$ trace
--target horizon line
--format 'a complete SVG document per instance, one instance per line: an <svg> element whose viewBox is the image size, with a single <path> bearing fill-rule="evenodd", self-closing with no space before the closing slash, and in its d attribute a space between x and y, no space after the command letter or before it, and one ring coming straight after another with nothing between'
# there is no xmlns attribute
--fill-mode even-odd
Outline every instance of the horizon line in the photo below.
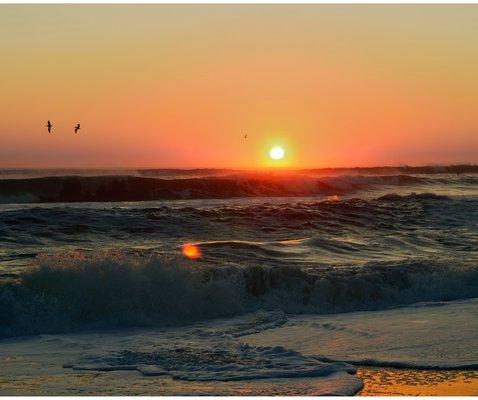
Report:
<svg viewBox="0 0 478 400"><path fill-rule="evenodd" d="M244 167L176 167L130 166L132 167L116 166L80 167L76 166L72 167L61 166L57 167L48 167L32 166L30 167L0 166L0 170L32 170L36 169L41 170L178 170L182 171L203 170L219 170L242 171L280 170L289 171L314 170L325 170L332 169L336 170L345 169L366 169L389 168L425 168L448 167L478 167L478 163L466 162L417 164L399 164L395 165L391 164L384 165L362 166L342 166L320 167L303 167L293 168L295 167L274 166L250 168Z"/></svg>

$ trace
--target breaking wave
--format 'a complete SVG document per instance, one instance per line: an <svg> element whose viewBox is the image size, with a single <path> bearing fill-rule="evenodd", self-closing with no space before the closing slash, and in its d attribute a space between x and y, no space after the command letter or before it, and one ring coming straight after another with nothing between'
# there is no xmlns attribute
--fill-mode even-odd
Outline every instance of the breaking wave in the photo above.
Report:
<svg viewBox="0 0 478 400"><path fill-rule="evenodd" d="M91 257L75 252L62 255L40 257L37 267L23 273L17 282L0 285L0 336L10 336L73 331L85 329L136 326L161 326L167 324L179 324L221 317L228 317L262 309L283 311L287 313L327 313L381 309L423 301L442 301L478 297L478 265L472 262L442 259L409 259L393 262L369 262L360 267L325 267L312 270L293 267L244 267L227 265L223 266L159 256L141 257L128 256L119 252L98 253Z"/></svg>
<svg viewBox="0 0 478 400"><path fill-rule="evenodd" d="M56 176L19 179L0 179L0 202L7 203L62 202L99 202L165 200L190 199L212 199L242 197L280 197L333 196L353 193L359 191L385 186L389 187L440 184L478 185L478 176L473 175L453 176L416 176L403 174L395 175L346 175L323 177L315 177L311 175L259 173L239 173L234 175L201 177L192 177L165 179L162 175L158 177L140 176L117 176L113 175L101 176Z"/></svg>

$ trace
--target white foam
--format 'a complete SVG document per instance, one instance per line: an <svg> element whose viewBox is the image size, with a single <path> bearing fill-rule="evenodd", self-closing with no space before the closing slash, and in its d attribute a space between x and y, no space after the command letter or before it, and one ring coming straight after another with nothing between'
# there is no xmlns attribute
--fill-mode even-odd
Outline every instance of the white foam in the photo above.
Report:
<svg viewBox="0 0 478 400"><path fill-rule="evenodd" d="M326 376L338 372L352 372L356 370L349 364L338 362L322 362L314 358L292 351L280 346L272 347L257 347L237 342L223 342L205 347L175 347L162 346L152 351L131 351L125 350L110 354L102 355L89 355L82 357L81 361L68 365L77 370L98 370L102 371L123 370L137 370L145 376L158 376L167 375L175 379L201 381L230 381L277 378L318 377Z"/></svg>
<svg viewBox="0 0 478 400"><path fill-rule="evenodd" d="M253 346L245 343L237 337L248 332L263 332L281 325L287 320L282 312L261 312L237 318L205 322L191 326L157 329L146 329L60 335L42 335L38 337L25 339L8 339L0 342L0 352L4 356L0 361L0 368L9 374L36 374L32 369L47 374L61 374L57 367L64 366L63 374L70 374L74 371L102 371L107 373L117 371L136 371L147 379L162 379L170 377L174 380L203 382L210 381L233 382L247 381L248 386L257 381L270 380L272 386L285 379L293 387L293 380L314 379L314 394L343 395L353 395L363 386L361 380L353 376L355 367L343 362L325 362L281 346Z"/></svg>

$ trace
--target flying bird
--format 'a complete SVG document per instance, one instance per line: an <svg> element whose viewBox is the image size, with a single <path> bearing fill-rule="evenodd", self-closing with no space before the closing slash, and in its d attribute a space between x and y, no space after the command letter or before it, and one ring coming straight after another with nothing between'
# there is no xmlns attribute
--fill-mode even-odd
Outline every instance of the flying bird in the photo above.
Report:
<svg viewBox="0 0 478 400"><path fill-rule="evenodd" d="M78 131L79 129L80 131L80 124L79 123L75 126L74 130L76 134Z"/></svg>
<svg viewBox="0 0 478 400"><path fill-rule="evenodd" d="M50 121L48 119L46 126L48 130L48 133L51 133L52 125Z"/></svg>

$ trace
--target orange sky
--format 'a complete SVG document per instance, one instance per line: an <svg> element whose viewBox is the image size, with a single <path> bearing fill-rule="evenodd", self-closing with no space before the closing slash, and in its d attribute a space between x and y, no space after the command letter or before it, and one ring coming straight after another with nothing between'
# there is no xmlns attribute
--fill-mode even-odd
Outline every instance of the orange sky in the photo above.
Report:
<svg viewBox="0 0 478 400"><path fill-rule="evenodd" d="M273 166L316 167L478 162L478 5L0 5L0 38L1 60L0 89L0 167L224 167L249 168ZM270 161L267 150L276 145L284 147L287 156L281 161ZM54 123L54 135L48 135L44 126L48 118ZM79 135L72 134L75 123L83 125Z"/></svg>

